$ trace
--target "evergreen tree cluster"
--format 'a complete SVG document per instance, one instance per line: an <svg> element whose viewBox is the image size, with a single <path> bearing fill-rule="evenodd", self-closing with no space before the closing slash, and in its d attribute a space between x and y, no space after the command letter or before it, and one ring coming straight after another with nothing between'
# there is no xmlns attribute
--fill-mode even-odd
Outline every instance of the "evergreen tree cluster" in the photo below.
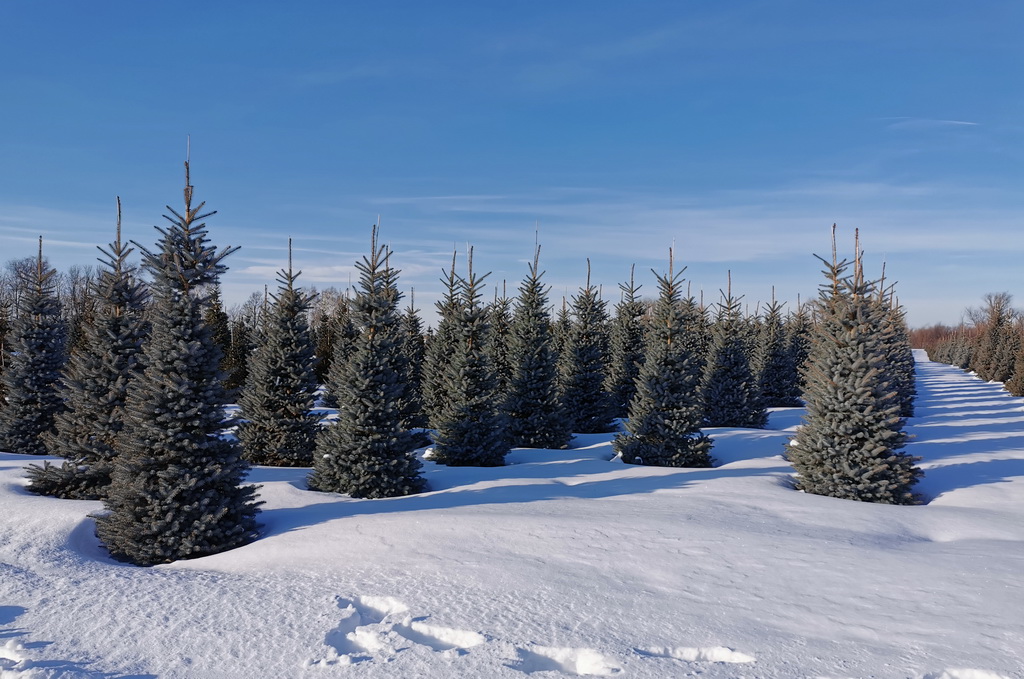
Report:
<svg viewBox="0 0 1024 679"><path fill-rule="evenodd" d="M811 310L801 304L789 315L774 299L759 313L745 316L730 286L712 309L690 295L670 253L668 274L657 274L658 299L645 302L632 274L612 312L590 279L553 314L538 247L514 298L502 291L484 304L484 275L473 270L471 249L465 274L457 272L457 256L443 276L437 327L425 330L413 302L401 311L398 273L374 226L370 253L357 263L358 282L346 292L302 290L291 262L279 273L276 293L254 294L242 307L225 312L218 288L227 257L237 248L216 248L208 238L202 202L194 208L186 161L185 210L170 212L154 251L141 246L142 270L130 266L121 231L103 253L98 274L75 279L74 295L60 295L59 276L38 253L33 266L19 264L16 288L0 284L0 362L5 400L0 412L0 449L63 458L63 463L29 466L29 489L43 495L104 501L105 511L96 516L97 534L114 557L145 566L211 554L245 544L258 536L256 488L243 482L250 464L311 467L309 489L366 498L402 496L426 490L417 449L431 443L430 459L441 465L502 466L510 447L565 449L576 434L617 432L612 445L626 464L710 467L712 442L702 427L766 427L767 408L808 405L808 422L789 449L803 490L878 502L910 502L918 471L900 449L902 419L913 414L913 360L902 310L883 285L865 283L860 270L846 276L846 262L831 264L829 284ZM994 374L1021 350L1007 342L1016 321L1007 299L975 334L970 356ZM338 410L337 420L323 422L315 407L319 397ZM240 405L237 420L225 417L231 401ZM62 299L71 301L75 314L63 312ZM858 409L877 414L857 420Z"/></svg>
<svg viewBox="0 0 1024 679"><path fill-rule="evenodd" d="M943 362L974 372L983 379L1002 383L1013 396L1024 396L1024 314L1013 307L1013 296L1006 292L985 294L981 307L965 310L965 321L954 327L939 325L910 332L913 345L925 349L932 360Z"/></svg>

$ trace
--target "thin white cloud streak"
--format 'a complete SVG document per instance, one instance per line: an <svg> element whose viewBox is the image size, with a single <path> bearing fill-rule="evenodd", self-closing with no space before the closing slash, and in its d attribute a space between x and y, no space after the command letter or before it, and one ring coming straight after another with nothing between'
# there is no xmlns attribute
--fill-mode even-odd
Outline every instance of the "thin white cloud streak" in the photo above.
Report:
<svg viewBox="0 0 1024 679"><path fill-rule="evenodd" d="M818 284L818 266L811 253L828 253L831 223L839 222L841 248L852 252L853 228L859 228L869 261L879 266L884 258L915 323L956 320L963 305L975 303L987 291L1012 289L1018 278L1014 264L1024 252L1021 198L995 189L928 184L840 181L819 181L767 190L732 190L696 195L602 190L588 187L505 195L386 196L362 202L368 212L383 213L385 241L394 249L393 265L402 271L398 283L404 291L415 288L417 304L431 323L433 304L441 294L440 273L450 266L452 247L459 249L462 268L467 243L475 245L477 270L494 272L488 282L499 288L505 278L513 296L532 255L535 223L540 222L541 261L554 300L575 292L585 276L585 258L594 260L594 283L603 286L607 299L617 300L617 284L628 277L633 262L646 294L654 294L650 269L664 270L668 247L675 242L678 264L688 266L687 278L713 302L729 268L739 289L751 303L768 298L774 284L781 300L812 296ZM36 232L54 245L46 254L57 268L96 262L82 253L110 240L114 231L107 213L74 213L0 206L0 233L4 227L13 244L11 258L31 255ZM216 243L241 242L244 248L230 259L224 283L226 304L237 304L265 285L276 288L276 273L287 264L287 239L272 228L249 222L244 228L220 224L214 229ZM316 224L335 220L326 218L293 235L297 244L314 244L296 249L295 268L303 270L302 285L343 288L358 279L353 263L367 253L370 232L325 236L316 232ZM139 230L147 243L154 233L149 225ZM316 248L315 243L342 243L344 248Z"/></svg>
<svg viewBox="0 0 1024 679"><path fill-rule="evenodd" d="M896 121L887 125L885 129L894 130L912 130L921 131L936 130L948 128L980 127L980 123L968 121L941 119L918 118L904 117L897 117L884 119Z"/></svg>
<svg viewBox="0 0 1024 679"><path fill-rule="evenodd" d="M476 196L384 199L393 206L403 205L409 214L400 221L421 231L443 229L481 245L488 243L503 244L531 241L535 220L540 222L541 241L548 250L584 242L589 252L639 257L661 251L674 240L697 261L747 261L789 252L794 241L812 243L835 222L846 228L861 227L866 233L878 231L873 240L888 251L960 251L986 248L986 240L999 239L1001 247L1024 248L1024 238L1015 209L986 208L988 191L933 185L891 185L875 182L831 182L789 187L775 191L730 191L698 197L640 196L609 192L603 199L564 199L557 195L506 197ZM951 207L950 202L963 202L965 207Z"/></svg>

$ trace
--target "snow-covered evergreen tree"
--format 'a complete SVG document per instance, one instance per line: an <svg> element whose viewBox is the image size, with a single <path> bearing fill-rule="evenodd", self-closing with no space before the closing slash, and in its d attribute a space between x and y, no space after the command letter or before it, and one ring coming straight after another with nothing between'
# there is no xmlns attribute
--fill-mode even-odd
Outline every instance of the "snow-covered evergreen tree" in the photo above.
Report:
<svg viewBox="0 0 1024 679"><path fill-rule="evenodd" d="M204 220L215 212L201 214L205 203L193 207L188 164L186 160L185 208L181 215L168 206L170 227L157 228L161 237L155 252L142 248L144 265L152 276L152 327L142 353L143 372L129 386L125 409L126 416L105 504L107 512L97 517L97 535L114 557L143 566L218 553L246 544L257 537L255 487L242 484L248 465L241 459L238 445L218 435L223 426L226 395L219 366L223 354L213 340L212 329L204 322L205 296L226 268L222 260L236 248L218 249L209 242Z"/></svg>
<svg viewBox="0 0 1024 679"><path fill-rule="evenodd" d="M311 466L321 416L310 412L314 405L317 387L315 372L315 350L309 331L307 314L311 301L309 296L295 284L301 272L293 271L291 259L291 243L289 239L289 267L278 274L279 287L266 323L261 343L256 349L250 362L249 375L240 399L242 421L238 425L237 433L245 459L254 464L280 466Z"/></svg>
<svg viewBox="0 0 1024 679"><path fill-rule="evenodd" d="M718 305L717 319L712 329L712 341L701 384L706 426L725 427L763 428L767 422L767 415L760 391L760 383L750 364L748 346L748 329L740 311L739 299L732 297L730 284L728 292L723 292L723 299Z"/></svg>
<svg viewBox="0 0 1024 679"><path fill-rule="evenodd" d="M472 267L472 249L469 249L468 275L459 281L459 303L454 319L454 343L440 385L447 395L437 420L433 458L438 463L454 466L501 466L509 449L506 415L499 408L498 380L487 348L490 334L488 311L480 302L483 283L488 274L477 276Z"/></svg>
<svg viewBox="0 0 1024 679"><path fill-rule="evenodd" d="M682 301L682 271L675 273L671 255L669 271L666 275L656 274L660 295L654 306L646 341L645 358L637 379L637 391L630 405L626 433L617 435L613 441L613 447L625 463L675 467L710 467L712 441L700 431L703 415L699 394L700 375L699 362L682 340L686 334L686 316Z"/></svg>
<svg viewBox="0 0 1024 679"><path fill-rule="evenodd" d="M632 266L629 284L619 284L623 295L615 310L615 315L610 332L610 345L608 371L605 388L609 393L613 417L620 418L627 416L629 404L636 392L636 380L643 362L646 306L637 296L640 286L635 283Z"/></svg>
<svg viewBox="0 0 1024 679"><path fill-rule="evenodd" d="M42 238L40 238L36 266L21 273L20 283L24 290L19 299L18 312L10 331L11 352L9 362L3 374L6 401L0 409L0 450L20 454L44 455L48 453L46 434L52 430L55 416L64 408L58 385L66 360L67 328L60 311L60 305L55 293L56 271L45 264L42 254Z"/></svg>
<svg viewBox="0 0 1024 679"><path fill-rule="evenodd" d="M104 266L95 282L96 309L89 322L83 325L83 341L81 347L72 353L67 364L60 392L66 408L55 416L55 430L47 437L49 453L66 458L61 465L29 466L29 491L69 499L100 499L106 496L117 451L117 439L124 425L124 408L129 386L141 371L141 354L143 341L148 332L148 323L144 318L148 292L126 260L134 250L122 241L120 201L119 199L116 240L106 248L98 248L104 257L100 260Z"/></svg>
<svg viewBox="0 0 1024 679"><path fill-rule="evenodd" d="M567 447L572 437L570 423L564 412L558 392L557 375L557 356L551 334L551 323L547 310L548 302L546 286L540 281L544 273L539 270L539 247L537 247L528 275L519 288L510 336L510 356L514 371L504 406L509 417L509 434L512 445L522 447L556 449Z"/></svg>
<svg viewBox="0 0 1024 679"><path fill-rule="evenodd" d="M817 306L817 318L811 356L806 369L807 386L804 396L808 408L804 421L787 447L787 455L797 471L796 486L805 492L841 498L890 504L913 504L916 500L911 489L922 473L915 465L916 458L900 451L906 441L898 396L888 378L887 359L875 321L871 285L864 280L859 260L852 275L847 275L848 261L824 261L827 282L821 289Z"/></svg>
<svg viewBox="0 0 1024 679"><path fill-rule="evenodd" d="M610 395L605 389L609 359L608 318L605 301L600 298L598 289L590 282L590 263L588 259L588 272L586 285L572 299L572 319L559 360L559 389L564 410L570 422L570 431L580 433L602 433L614 430Z"/></svg>
<svg viewBox="0 0 1024 679"><path fill-rule="evenodd" d="M404 426L403 413L408 365L402 353L402 331L398 303L401 296L395 286L397 272L389 267L390 250L377 243L377 230L374 226L371 242L371 254L355 264L361 276L353 304L354 320L360 329L349 357L335 366L330 387L338 400L339 416L335 423L324 428L318 437L313 471L308 480L309 488L319 491L345 493L357 498L376 498L406 495L423 491L425 483L420 474L421 465L414 453L416 442L414 435Z"/></svg>

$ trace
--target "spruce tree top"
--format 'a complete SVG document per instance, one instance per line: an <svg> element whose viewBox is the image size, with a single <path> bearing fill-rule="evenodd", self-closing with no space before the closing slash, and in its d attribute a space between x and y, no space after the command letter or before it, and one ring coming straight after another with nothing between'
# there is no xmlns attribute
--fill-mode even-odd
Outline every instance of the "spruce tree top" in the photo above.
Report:
<svg viewBox="0 0 1024 679"><path fill-rule="evenodd" d="M202 213L205 201L191 208L193 188L190 183L189 165L185 162L186 184L184 191L185 205L184 216L168 205L164 207L174 216L162 215L171 224L170 228L156 227L162 237L158 244L160 248L155 253L133 240L143 255L143 265L154 278L153 288L172 290L185 294L196 294L205 286L215 285L221 275L228 270L222 260L240 248L228 246L218 251L210 244L204 219L214 215L216 211Z"/></svg>

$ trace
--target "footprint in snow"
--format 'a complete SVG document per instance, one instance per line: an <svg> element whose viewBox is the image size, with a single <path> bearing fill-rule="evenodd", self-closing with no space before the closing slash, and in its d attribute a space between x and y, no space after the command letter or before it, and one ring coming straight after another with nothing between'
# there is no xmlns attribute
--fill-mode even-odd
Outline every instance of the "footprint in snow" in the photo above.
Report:
<svg viewBox="0 0 1024 679"><path fill-rule="evenodd" d="M324 643L331 651L329 657L308 663L314 665L352 664L377 659L386 659L405 649L418 646L452 657L464 654L467 649L485 642L486 638L479 633L434 625L426 622L430 616L412 617L404 604L390 597L357 597L351 600L338 597L336 602L341 611L340 623L325 636Z"/></svg>
<svg viewBox="0 0 1024 679"><path fill-rule="evenodd" d="M31 666L31 662L25 652L25 647L20 643L12 639L0 646L0 676L6 677L8 676L15 677L23 672L27 675L28 671Z"/></svg>

